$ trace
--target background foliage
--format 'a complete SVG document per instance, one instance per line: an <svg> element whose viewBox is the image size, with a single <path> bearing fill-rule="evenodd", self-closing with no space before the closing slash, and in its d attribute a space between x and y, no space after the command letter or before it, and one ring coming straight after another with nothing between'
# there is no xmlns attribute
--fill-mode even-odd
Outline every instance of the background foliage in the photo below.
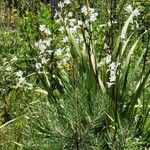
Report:
<svg viewBox="0 0 150 150"><path fill-rule="evenodd" d="M51 2L38 0L4 1L1 0L0 7L0 107L0 149L5 150L17 150L21 149L30 150L34 149L45 150L64 150L104 150L102 149L128 150L149 149L150 147L150 89L150 62L149 43L150 35L149 30L150 22L150 2L146 0L116 0L92 1L84 0L73 1L62 8L58 8L59 12L55 18L52 14ZM86 14L82 11L84 4L89 12ZM45 42L46 48L42 48L42 42ZM41 25L45 25L44 29L40 29ZM69 12L74 14L69 16ZM92 20L89 15L93 15ZM90 9L95 7L95 10ZM43 49L43 52L39 50Z"/></svg>

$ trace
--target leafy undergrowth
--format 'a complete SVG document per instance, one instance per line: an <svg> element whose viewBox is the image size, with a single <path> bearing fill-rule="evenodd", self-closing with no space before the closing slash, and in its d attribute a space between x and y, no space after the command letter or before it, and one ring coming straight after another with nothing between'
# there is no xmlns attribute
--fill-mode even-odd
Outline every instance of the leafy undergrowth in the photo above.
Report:
<svg viewBox="0 0 150 150"><path fill-rule="evenodd" d="M149 41L150 37L149 28L149 2L145 1L122 1L117 2L113 0L107 2L103 1L98 1L92 2L87 0L83 1L79 0L75 1L66 0L58 4L58 8L54 16L51 15L50 5L39 1L38 2L25 0L18 3L1 2L0 7L1 14L0 19L0 117L0 149L5 150L15 150L19 149L28 150L85 150L138 150L150 148L150 89L150 64Z"/></svg>

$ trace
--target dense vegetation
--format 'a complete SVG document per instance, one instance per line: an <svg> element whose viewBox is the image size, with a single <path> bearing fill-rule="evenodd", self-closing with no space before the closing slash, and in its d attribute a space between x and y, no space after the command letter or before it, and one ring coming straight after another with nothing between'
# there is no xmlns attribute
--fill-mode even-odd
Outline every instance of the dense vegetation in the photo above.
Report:
<svg viewBox="0 0 150 150"><path fill-rule="evenodd" d="M150 0L101 0L66 0L59 2L58 6L48 1L32 0L0 0L0 150L104 150L146 150L150 148L150 41ZM56 13L54 7L57 9Z"/></svg>

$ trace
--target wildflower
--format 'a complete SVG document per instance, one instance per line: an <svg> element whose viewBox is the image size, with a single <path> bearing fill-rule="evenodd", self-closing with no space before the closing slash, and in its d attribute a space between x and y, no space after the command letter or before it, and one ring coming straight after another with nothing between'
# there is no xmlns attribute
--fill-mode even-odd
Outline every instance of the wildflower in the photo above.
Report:
<svg viewBox="0 0 150 150"><path fill-rule="evenodd" d="M78 37L79 41L79 42L83 42L84 40L82 33L81 35L80 33Z"/></svg>
<svg viewBox="0 0 150 150"><path fill-rule="evenodd" d="M106 83L108 88L109 88L115 83L106 82L108 83Z"/></svg>
<svg viewBox="0 0 150 150"><path fill-rule="evenodd" d="M114 62L112 62L109 66L111 70L115 70L116 68L116 63Z"/></svg>
<svg viewBox="0 0 150 150"><path fill-rule="evenodd" d="M43 43L45 43L46 46L50 46L51 42L52 39L50 37L48 40L44 40Z"/></svg>
<svg viewBox="0 0 150 150"><path fill-rule="evenodd" d="M111 70L110 73L110 77L109 78L110 82L115 82L116 78L116 75L114 70Z"/></svg>
<svg viewBox="0 0 150 150"><path fill-rule="evenodd" d="M88 27L89 27L89 20L85 20L85 26Z"/></svg>
<svg viewBox="0 0 150 150"><path fill-rule="evenodd" d="M26 78L24 77L20 77L18 78L19 80L20 85L21 84L25 84L26 82Z"/></svg>
<svg viewBox="0 0 150 150"><path fill-rule="evenodd" d="M69 0L64 0L64 4L70 4L72 2Z"/></svg>
<svg viewBox="0 0 150 150"><path fill-rule="evenodd" d="M92 13L90 17L90 21L92 22L96 20L97 20L98 13L96 12L94 13Z"/></svg>
<svg viewBox="0 0 150 150"><path fill-rule="evenodd" d="M22 77L23 73L20 69L17 73L16 71L16 76L18 77Z"/></svg>
<svg viewBox="0 0 150 150"><path fill-rule="evenodd" d="M46 47L42 40L40 39L39 41L35 43L35 46L38 47L42 54L45 50L46 48Z"/></svg>
<svg viewBox="0 0 150 150"><path fill-rule="evenodd" d="M77 26L72 27L70 29L70 33L76 33L77 31Z"/></svg>
<svg viewBox="0 0 150 150"><path fill-rule="evenodd" d="M59 14L56 10L54 17L56 19L59 15Z"/></svg>
<svg viewBox="0 0 150 150"><path fill-rule="evenodd" d="M10 65L6 67L6 71L11 71L12 69L12 67Z"/></svg>
<svg viewBox="0 0 150 150"><path fill-rule="evenodd" d="M133 7L131 5L127 5L125 9L126 12L131 13L133 12Z"/></svg>
<svg viewBox="0 0 150 150"><path fill-rule="evenodd" d="M19 77L18 80L18 82L16 86L17 88L20 87L24 86L27 82L26 83L26 78L24 77Z"/></svg>
<svg viewBox="0 0 150 150"><path fill-rule="evenodd" d="M108 49L109 47L105 42L104 45L104 49Z"/></svg>
<svg viewBox="0 0 150 150"><path fill-rule="evenodd" d="M41 63L36 63L35 67L39 70L42 66Z"/></svg>
<svg viewBox="0 0 150 150"><path fill-rule="evenodd" d="M62 53L62 49L60 49L62 48L56 49L56 53L55 51L56 55L60 56Z"/></svg>
<svg viewBox="0 0 150 150"><path fill-rule="evenodd" d="M47 29L45 25L40 25L39 28L40 31L43 32L48 35L51 35L51 32L48 28Z"/></svg>
<svg viewBox="0 0 150 150"><path fill-rule="evenodd" d="M110 89L111 85L115 84L116 79L116 75L117 65L119 65L115 62L112 62L109 66L109 70L110 74L109 78L109 82L107 82L108 89L109 87Z"/></svg>
<svg viewBox="0 0 150 150"><path fill-rule="evenodd" d="M107 55L105 59L107 65L108 64L111 62L111 55Z"/></svg>
<svg viewBox="0 0 150 150"><path fill-rule="evenodd" d="M54 52L52 50L48 50L49 55L50 55Z"/></svg>
<svg viewBox="0 0 150 150"><path fill-rule="evenodd" d="M62 26L58 29L60 32L64 32L65 30L66 29Z"/></svg>
<svg viewBox="0 0 150 150"><path fill-rule="evenodd" d="M46 58L44 56L41 60L42 65L43 64L46 64L47 62Z"/></svg>
<svg viewBox="0 0 150 150"><path fill-rule="evenodd" d="M69 53L70 52L70 48L68 46L65 51Z"/></svg>
<svg viewBox="0 0 150 150"><path fill-rule="evenodd" d="M89 14L88 13L88 11L86 5L83 5L82 10L81 8L81 12L85 15Z"/></svg>
<svg viewBox="0 0 150 150"><path fill-rule="evenodd" d="M64 3L60 1L58 4L58 8L62 8L61 9L64 7Z"/></svg>
<svg viewBox="0 0 150 150"><path fill-rule="evenodd" d="M51 35L51 32L47 27L44 31L45 34L50 35Z"/></svg>
<svg viewBox="0 0 150 150"><path fill-rule="evenodd" d="M68 15L68 17L72 17L73 16L73 12L69 12Z"/></svg>
<svg viewBox="0 0 150 150"><path fill-rule="evenodd" d="M134 13L134 17L135 15L136 17L140 15L139 10L137 8Z"/></svg>
<svg viewBox="0 0 150 150"><path fill-rule="evenodd" d="M65 36L62 41L65 43L67 43L69 40L67 36Z"/></svg>
<svg viewBox="0 0 150 150"><path fill-rule="evenodd" d="M75 25L76 21L76 19L71 19L68 21L70 21L69 25L73 27Z"/></svg>
<svg viewBox="0 0 150 150"><path fill-rule="evenodd" d="M71 56L72 55L68 52L66 52L65 57L66 58L70 58Z"/></svg>
<svg viewBox="0 0 150 150"><path fill-rule="evenodd" d="M83 5L82 9L81 7L81 11L86 17L89 13L89 18L90 16L89 21L91 21L92 22L96 20L98 15L98 13L94 11L96 10L92 8L87 9L86 5ZM88 13L88 11L89 11L89 12Z"/></svg>
<svg viewBox="0 0 150 150"><path fill-rule="evenodd" d="M46 28L46 26L44 25L40 25L39 29L42 33Z"/></svg>
<svg viewBox="0 0 150 150"><path fill-rule="evenodd" d="M78 26L80 26L84 23L80 20L77 21Z"/></svg>

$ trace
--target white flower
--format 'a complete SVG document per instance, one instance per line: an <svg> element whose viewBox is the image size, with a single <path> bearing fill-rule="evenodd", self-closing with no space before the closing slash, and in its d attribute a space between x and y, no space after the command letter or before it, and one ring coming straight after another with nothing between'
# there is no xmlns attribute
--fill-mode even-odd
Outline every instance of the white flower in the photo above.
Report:
<svg viewBox="0 0 150 150"><path fill-rule="evenodd" d="M85 26L88 27L89 27L89 20L85 20Z"/></svg>
<svg viewBox="0 0 150 150"><path fill-rule="evenodd" d="M39 47L39 49L41 50L41 54L42 53L45 51L46 47L44 44L40 44Z"/></svg>
<svg viewBox="0 0 150 150"><path fill-rule="evenodd" d="M64 32L65 30L66 29L62 26L58 29L60 32Z"/></svg>
<svg viewBox="0 0 150 150"><path fill-rule="evenodd" d="M113 62L109 65L110 69L111 70L116 70L116 64L117 63Z"/></svg>
<svg viewBox="0 0 150 150"><path fill-rule="evenodd" d="M44 25L40 25L39 30L43 32L45 30L46 26Z"/></svg>
<svg viewBox="0 0 150 150"><path fill-rule="evenodd" d="M35 66L38 70L42 67L41 63L36 63Z"/></svg>
<svg viewBox="0 0 150 150"><path fill-rule="evenodd" d="M50 37L48 40L45 40L42 42L46 44L46 46L50 46L52 39Z"/></svg>
<svg viewBox="0 0 150 150"><path fill-rule="evenodd" d="M35 42L35 47L38 47L38 42Z"/></svg>
<svg viewBox="0 0 150 150"><path fill-rule="evenodd" d="M135 15L136 17L140 15L139 10L137 8L134 13L134 17Z"/></svg>
<svg viewBox="0 0 150 150"><path fill-rule="evenodd" d="M85 15L89 14L88 13L88 11L86 5L83 5L82 9L81 7L81 12Z"/></svg>
<svg viewBox="0 0 150 150"><path fill-rule="evenodd" d="M110 88L114 83L107 82L106 85L107 83L108 88Z"/></svg>
<svg viewBox="0 0 150 150"><path fill-rule="evenodd" d="M96 20L97 20L98 13L96 12L94 13L92 13L90 17L90 21L92 22Z"/></svg>
<svg viewBox="0 0 150 150"><path fill-rule="evenodd" d="M70 30L71 33L76 33L77 31L77 26L73 26L75 27L71 27Z"/></svg>
<svg viewBox="0 0 150 150"><path fill-rule="evenodd" d="M60 49L62 48L56 49L56 53L55 51L56 55L61 56L62 52L62 49Z"/></svg>
<svg viewBox="0 0 150 150"><path fill-rule="evenodd" d="M26 82L26 78L25 77L21 77L19 78L18 79L20 84L25 84Z"/></svg>
<svg viewBox="0 0 150 150"><path fill-rule="evenodd" d="M105 42L104 45L104 49L108 49L109 47Z"/></svg>
<svg viewBox="0 0 150 150"><path fill-rule="evenodd" d="M70 58L71 56L70 52L67 52L65 55L66 58Z"/></svg>
<svg viewBox="0 0 150 150"><path fill-rule="evenodd" d="M69 0L64 0L64 4L70 4L72 2Z"/></svg>
<svg viewBox="0 0 150 150"><path fill-rule="evenodd" d="M42 33L43 32L48 35L51 35L51 31L47 28L46 27L45 25L40 25L39 29Z"/></svg>
<svg viewBox="0 0 150 150"><path fill-rule="evenodd" d="M110 73L110 77L109 78L110 82L114 82L116 79L116 74L114 70L111 70Z"/></svg>
<svg viewBox="0 0 150 150"><path fill-rule="evenodd" d="M109 27L111 26L111 22L110 19L107 23Z"/></svg>
<svg viewBox="0 0 150 150"><path fill-rule="evenodd" d="M56 10L54 17L56 19L58 16L59 14Z"/></svg>
<svg viewBox="0 0 150 150"><path fill-rule="evenodd" d="M16 76L18 77L22 77L23 73L20 69L17 73L16 71Z"/></svg>
<svg viewBox="0 0 150 150"><path fill-rule="evenodd" d="M111 62L111 55L107 55L105 59L107 65L108 64Z"/></svg>
<svg viewBox="0 0 150 150"><path fill-rule="evenodd" d="M79 42L83 42L84 40L84 39L82 34L79 34L79 35L78 39L79 37Z"/></svg>
<svg viewBox="0 0 150 150"><path fill-rule="evenodd" d="M11 71L12 69L12 67L11 66L7 66L6 69L6 71Z"/></svg>
<svg viewBox="0 0 150 150"><path fill-rule="evenodd" d="M65 36L62 41L65 43L67 43L69 40L67 36Z"/></svg>
<svg viewBox="0 0 150 150"><path fill-rule="evenodd" d="M67 57L66 57L62 59L62 64L65 65L68 63Z"/></svg>
<svg viewBox="0 0 150 150"><path fill-rule="evenodd" d="M115 84L116 78L116 74L117 66L121 63L112 62L109 66L109 70L110 74L109 78L109 82L107 82L108 89L112 84Z"/></svg>
<svg viewBox="0 0 150 150"><path fill-rule="evenodd" d="M24 77L19 77L18 80L18 84L17 82L16 88L24 86L26 83L27 85L26 78Z"/></svg>
<svg viewBox="0 0 150 150"><path fill-rule="evenodd" d="M70 52L70 48L68 47L64 50L68 53Z"/></svg>
<svg viewBox="0 0 150 150"><path fill-rule="evenodd" d="M42 65L43 64L46 64L47 62L46 58L44 56L41 60Z"/></svg>
<svg viewBox="0 0 150 150"><path fill-rule="evenodd" d="M47 27L44 31L45 34L50 35L51 35L51 32Z"/></svg>
<svg viewBox="0 0 150 150"><path fill-rule="evenodd" d="M50 55L54 52L52 50L48 50L49 55Z"/></svg>
<svg viewBox="0 0 150 150"><path fill-rule="evenodd" d="M125 11L129 12L127 13L132 13L133 11L133 7L131 5L127 5L125 9Z"/></svg>
<svg viewBox="0 0 150 150"><path fill-rule="evenodd" d="M97 19L98 13L97 12L95 12L95 9L92 8L87 9L86 5L83 5L82 9L81 9L81 11L86 17L88 14L89 13L89 16L90 17L89 20L92 22L95 21ZM89 12L88 12L89 11Z"/></svg>
<svg viewBox="0 0 150 150"><path fill-rule="evenodd" d="M38 47L42 54L45 50L46 48L46 46L41 39L39 41L35 43L35 46Z"/></svg>
<svg viewBox="0 0 150 150"><path fill-rule="evenodd" d="M76 19L71 19L68 21L70 21L69 25L73 27L75 25L76 21Z"/></svg>
<svg viewBox="0 0 150 150"><path fill-rule="evenodd" d="M64 7L64 3L61 2L61 0L58 4L58 8L62 8L61 9Z"/></svg>
<svg viewBox="0 0 150 150"><path fill-rule="evenodd" d="M72 17L73 16L73 12L69 12L68 15L68 17Z"/></svg>
<svg viewBox="0 0 150 150"><path fill-rule="evenodd" d="M78 26L84 25L82 24L84 23L80 20L77 21Z"/></svg>

